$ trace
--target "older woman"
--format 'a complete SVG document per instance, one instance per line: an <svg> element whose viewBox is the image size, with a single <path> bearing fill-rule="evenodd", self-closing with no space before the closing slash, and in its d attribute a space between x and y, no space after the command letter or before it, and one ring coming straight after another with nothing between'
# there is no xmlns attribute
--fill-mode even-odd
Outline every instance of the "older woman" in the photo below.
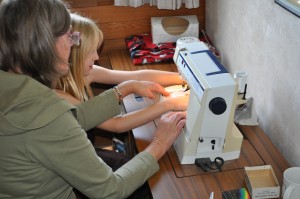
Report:
<svg viewBox="0 0 300 199"><path fill-rule="evenodd" d="M1 0L0 8L0 102L0 198L75 198L73 186L90 198L125 198L141 185L158 170L157 160L167 151L180 132L185 122L185 114L180 112L166 114L161 120L153 140L147 148L119 169L114 172L97 156L93 147L86 137L85 131L94 127L104 121L119 114L119 100L126 95L133 93L144 96L154 97L155 93L165 93L164 89L155 83L134 81L124 82L118 85L116 89L111 89L87 102L74 106L58 98L51 88L55 88L55 80L69 70L68 61L71 46L77 43L70 27L70 15L65 5L59 0Z"/></svg>

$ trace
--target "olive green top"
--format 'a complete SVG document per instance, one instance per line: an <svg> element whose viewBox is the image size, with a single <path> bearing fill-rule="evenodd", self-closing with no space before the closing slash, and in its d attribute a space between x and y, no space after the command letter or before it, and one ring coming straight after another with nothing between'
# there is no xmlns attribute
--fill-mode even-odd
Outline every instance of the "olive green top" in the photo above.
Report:
<svg viewBox="0 0 300 199"><path fill-rule="evenodd" d="M98 157L91 143L87 138L85 131L93 128L104 121L121 113L118 101L112 89L108 90L88 101L75 106L57 97L54 91L25 75L21 75L4 72L0 70L0 194L0 198L76 198L72 190L74 187L90 198L124 198L129 195L159 169L157 162L149 153L143 151L118 170L114 172Z"/></svg>

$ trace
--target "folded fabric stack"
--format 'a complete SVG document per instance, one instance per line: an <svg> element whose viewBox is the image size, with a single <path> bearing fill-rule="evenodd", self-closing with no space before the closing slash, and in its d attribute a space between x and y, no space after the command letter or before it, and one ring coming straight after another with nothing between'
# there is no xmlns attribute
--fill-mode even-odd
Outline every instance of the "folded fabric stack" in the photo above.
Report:
<svg viewBox="0 0 300 199"><path fill-rule="evenodd" d="M151 63L164 62L168 62L173 61L173 57L175 50L176 46L176 42L164 43L156 44L152 43L152 38L151 34L142 34L140 35L133 35L125 39L126 45L130 52L130 55L132 60L135 65Z"/></svg>
<svg viewBox="0 0 300 199"><path fill-rule="evenodd" d="M156 44L152 43L152 35L150 34L142 34L138 35L132 35L126 38L125 39L126 45L130 52L130 55L134 65L138 65L145 64L163 62L173 62L173 57L175 50L176 46L176 42L172 42L162 43ZM204 30L201 30L200 33L199 40L204 42L207 46L213 53L216 57L220 59L220 54L212 44L212 43L209 38L206 34Z"/></svg>

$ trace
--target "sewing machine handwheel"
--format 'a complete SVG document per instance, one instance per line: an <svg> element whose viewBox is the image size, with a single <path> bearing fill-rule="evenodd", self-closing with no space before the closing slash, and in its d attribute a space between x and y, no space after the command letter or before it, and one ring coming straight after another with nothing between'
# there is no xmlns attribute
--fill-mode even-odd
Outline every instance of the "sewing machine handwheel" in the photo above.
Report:
<svg viewBox="0 0 300 199"><path fill-rule="evenodd" d="M209 108L214 114L219 115L225 112L227 107L226 101L222 98L220 97L216 97L211 100L209 104Z"/></svg>

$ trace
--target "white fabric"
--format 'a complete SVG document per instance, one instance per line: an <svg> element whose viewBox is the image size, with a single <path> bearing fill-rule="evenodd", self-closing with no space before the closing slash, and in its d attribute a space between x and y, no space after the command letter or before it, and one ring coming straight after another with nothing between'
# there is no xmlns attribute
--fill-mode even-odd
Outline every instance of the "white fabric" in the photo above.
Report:
<svg viewBox="0 0 300 199"><path fill-rule="evenodd" d="M241 125L248 125L252 126L259 125L258 119L257 116L255 109L254 103L254 99L251 97L250 97L246 100L246 104L241 108L237 108L235 112L234 121L235 122Z"/></svg>
<svg viewBox="0 0 300 199"><path fill-rule="evenodd" d="M114 3L115 6L124 6L137 7L141 6L145 3L144 0L115 0Z"/></svg>
<svg viewBox="0 0 300 199"><path fill-rule="evenodd" d="M185 0L185 7L191 9L191 8L195 8L199 7L199 0Z"/></svg>
<svg viewBox="0 0 300 199"><path fill-rule="evenodd" d="M125 6L136 7L134 8L141 6L145 4L149 4L151 6L156 6L160 9L166 9L171 10L180 9L183 3L184 5L185 3L185 8L191 9L192 8L198 8L200 5L199 0L115 0L114 3L115 6Z"/></svg>
<svg viewBox="0 0 300 199"><path fill-rule="evenodd" d="M157 0L157 7L160 9L170 9L175 10L174 3L175 0Z"/></svg>

